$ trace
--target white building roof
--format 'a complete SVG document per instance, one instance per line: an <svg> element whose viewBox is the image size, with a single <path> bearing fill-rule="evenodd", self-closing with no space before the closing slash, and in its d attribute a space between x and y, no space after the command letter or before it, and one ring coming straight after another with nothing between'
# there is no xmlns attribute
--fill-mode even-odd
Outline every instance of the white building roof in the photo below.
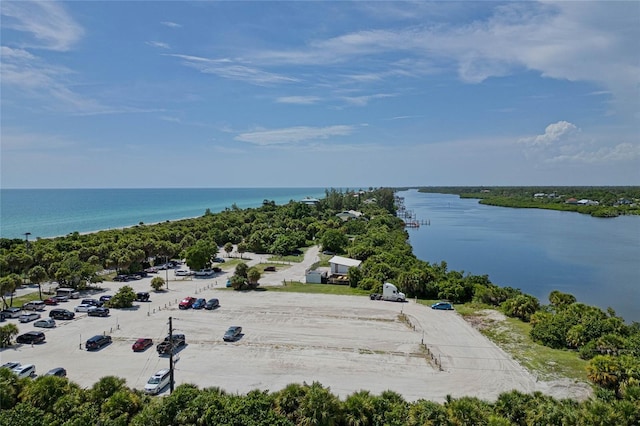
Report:
<svg viewBox="0 0 640 426"><path fill-rule="evenodd" d="M330 262L328 263L341 265L351 267L358 267L362 262L359 260L344 257L338 256L334 256L328 261Z"/></svg>

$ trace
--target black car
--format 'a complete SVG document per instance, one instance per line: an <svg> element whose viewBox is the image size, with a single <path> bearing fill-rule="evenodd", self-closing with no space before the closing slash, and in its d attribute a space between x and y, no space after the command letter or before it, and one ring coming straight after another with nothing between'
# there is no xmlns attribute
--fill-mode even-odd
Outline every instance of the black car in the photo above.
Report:
<svg viewBox="0 0 640 426"><path fill-rule="evenodd" d="M22 344L30 344L41 343L45 341L45 333L38 331L30 331L21 335L16 338L16 342Z"/></svg>
<svg viewBox="0 0 640 426"><path fill-rule="evenodd" d="M99 298L100 301L105 303L109 301L113 296L111 295L104 295Z"/></svg>
<svg viewBox="0 0 640 426"><path fill-rule="evenodd" d="M129 277L128 275L124 275L120 274L122 275L118 275L113 278L113 281L120 282L125 282L129 281Z"/></svg>
<svg viewBox="0 0 640 426"><path fill-rule="evenodd" d="M57 320L69 320L74 319L75 315L75 313L65 309L52 309L50 312L49 317L53 318Z"/></svg>
<svg viewBox="0 0 640 426"><path fill-rule="evenodd" d="M148 292L140 292L136 293L136 301L144 302L149 301L149 298L150 296Z"/></svg>
<svg viewBox="0 0 640 426"><path fill-rule="evenodd" d="M242 327L238 326L230 326L224 335L223 338L224 341L234 341L238 339L242 333Z"/></svg>
<svg viewBox="0 0 640 426"><path fill-rule="evenodd" d="M108 308L100 307L92 307L94 308L90 308L87 312L88 316L92 316L105 317L109 316L109 310Z"/></svg>
<svg viewBox="0 0 640 426"><path fill-rule="evenodd" d="M87 340L85 346L88 351L92 350L96 350L101 348L106 345L111 344L112 340L111 336L105 335L96 335Z"/></svg>
<svg viewBox="0 0 640 426"><path fill-rule="evenodd" d="M167 336L164 341L158 344L156 348L158 353L161 355L164 354L168 354L180 347L184 346L186 343L186 339L184 334L174 334L171 336Z"/></svg>
<svg viewBox="0 0 640 426"><path fill-rule="evenodd" d="M216 298L211 298L213 299L209 299L204 306L205 309L210 310L217 308L219 305L219 300Z"/></svg>

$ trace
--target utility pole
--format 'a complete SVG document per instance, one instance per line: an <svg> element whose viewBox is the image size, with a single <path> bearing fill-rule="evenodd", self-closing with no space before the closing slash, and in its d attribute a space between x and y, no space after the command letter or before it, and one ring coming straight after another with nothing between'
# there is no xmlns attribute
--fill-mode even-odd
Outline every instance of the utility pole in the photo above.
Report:
<svg viewBox="0 0 640 426"><path fill-rule="evenodd" d="M172 321L172 317L169 317L169 329L170 349L170 353L169 357L170 365L170 394L173 392L174 388L174 366L173 359L174 347L173 334Z"/></svg>

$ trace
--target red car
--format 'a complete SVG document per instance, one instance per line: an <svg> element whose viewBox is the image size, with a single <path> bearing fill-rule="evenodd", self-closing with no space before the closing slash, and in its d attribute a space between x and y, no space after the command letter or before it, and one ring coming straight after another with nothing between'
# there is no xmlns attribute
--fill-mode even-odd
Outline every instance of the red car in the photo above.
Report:
<svg viewBox="0 0 640 426"><path fill-rule="evenodd" d="M153 343L152 339L148 338L140 338L136 340L136 341L132 346L132 350L135 352L142 351L146 350L149 347L153 345Z"/></svg>
<svg viewBox="0 0 640 426"><path fill-rule="evenodd" d="M58 300L54 297L50 297L52 298L48 298L43 301L45 305L58 305Z"/></svg>
<svg viewBox="0 0 640 426"><path fill-rule="evenodd" d="M194 297L185 297L179 304L179 309L187 309L191 308L193 304L197 299Z"/></svg>

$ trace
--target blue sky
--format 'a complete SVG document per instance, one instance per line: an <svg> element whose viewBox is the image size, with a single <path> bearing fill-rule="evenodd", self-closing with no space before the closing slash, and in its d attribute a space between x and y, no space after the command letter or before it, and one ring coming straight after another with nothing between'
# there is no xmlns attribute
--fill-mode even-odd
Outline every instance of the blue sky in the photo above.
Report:
<svg viewBox="0 0 640 426"><path fill-rule="evenodd" d="M640 2L343 2L205 2L84 1L39 3L2 1L1 8L1 184L3 188L202 187L340 187L443 185L639 185L640 175Z"/></svg>

